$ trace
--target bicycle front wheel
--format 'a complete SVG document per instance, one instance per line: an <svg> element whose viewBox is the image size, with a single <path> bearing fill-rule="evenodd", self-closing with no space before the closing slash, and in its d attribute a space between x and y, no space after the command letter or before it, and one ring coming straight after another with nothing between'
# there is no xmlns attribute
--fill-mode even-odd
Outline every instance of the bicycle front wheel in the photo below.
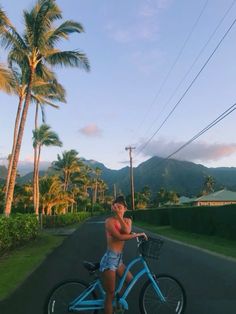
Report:
<svg viewBox="0 0 236 314"><path fill-rule="evenodd" d="M68 314L72 312L70 311L69 310L69 304L77 297L87 288L87 284L84 283L84 282L74 280L68 281L60 283L55 287L53 289L49 295L45 304L45 314ZM79 311L79 313L84 314L88 314L97 313L97 310L91 310L89 311ZM96 298L95 294L93 294L93 298Z"/></svg>
<svg viewBox="0 0 236 314"><path fill-rule="evenodd" d="M157 276L153 276L158 286L166 300L162 301L155 290L151 281L149 280L145 283L140 293L139 301L139 305L141 313L142 314L180 314L184 313L186 302L186 298L184 289L178 280L168 275L161 275Z"/></svg>

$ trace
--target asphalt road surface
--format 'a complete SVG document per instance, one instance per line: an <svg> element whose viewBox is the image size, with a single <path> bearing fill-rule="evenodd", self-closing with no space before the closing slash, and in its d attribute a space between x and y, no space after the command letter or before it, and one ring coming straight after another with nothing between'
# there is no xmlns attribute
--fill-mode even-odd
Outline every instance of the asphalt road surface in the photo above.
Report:
<svg viewBox="0 0 236 314"><path fill-rule="evenodd" d="M186 291L187 297L187 303L186 314L232 314L236 313L236 262L212 255L205 252L170 241L166 240L159 260L150 262L150 266L154 273L168 273L174 276L181 281ZM102 218L94 218L86 222L70 236L66 237L62 245L52 252L47 258L25 281L20 287L18 287L10 297L0 302L0 314L43 314L43 306L47 295L54 285L60 281L71 278L76 278L88 281L91 279L82 265L83 260L99 261L106 248L105 245L104 222ZM134 288L128 299L129 303L129 309L126 314L139 314L138 301L139 292L144 280ZM128 262L135 256L136 248L136 240L127 241L124 257L124 261Z"/></svg>

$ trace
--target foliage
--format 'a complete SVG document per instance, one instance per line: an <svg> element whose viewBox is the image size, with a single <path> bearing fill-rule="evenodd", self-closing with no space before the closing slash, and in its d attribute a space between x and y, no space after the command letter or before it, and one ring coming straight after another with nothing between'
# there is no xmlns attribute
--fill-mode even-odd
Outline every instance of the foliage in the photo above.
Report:
<svg viewBox="0 0 236 314"><path fill-rule="evenodd" d="M48 228L62 227L68 225L70 225L81 222L90 217L90 213L86 212L79 212L75 213L68 213L64 215L54 215L48 216L44 215L43 218L43 227Z"/></svg>
<svg viewBox="0 0 236 314"><path fill-rule="evenodd" d="M165 205L167 203L174 204L178 203L178 196L176 192L172 191L168 191L163 188L161 188L159 192L158 192L156 197L154 201L154 204L158 206Z"/></svg>
<svg viewBox="0 0 236 314"><path fill-rule="evenodd" d="M209 235L213 235L222 237L233 240L236 240L236 230L235 226L236 216L236 205L227 205L223 206L210 206L178 208L173 208L169 209L170 217L170 223L173 228L194 233Z"/></svg>
<svg viewBox="0 0 236 314"><path fill-rule="evenodd" d="M5 251L21 245L26 242L37 237L39 230L37 216L30 214L15 214L7 217L0 215L0 253Z"/></svg>
<svg viewBox="0 0 236 314"><path fill-rule="evenodd" d="M126 216L131 217L136 223L136 221L140 221L146 223L147 223L158 226L162 226L169 225L169 214L167 209L163 208L159 208L157 209L140 210L128 211L126 212Z"/></svg>

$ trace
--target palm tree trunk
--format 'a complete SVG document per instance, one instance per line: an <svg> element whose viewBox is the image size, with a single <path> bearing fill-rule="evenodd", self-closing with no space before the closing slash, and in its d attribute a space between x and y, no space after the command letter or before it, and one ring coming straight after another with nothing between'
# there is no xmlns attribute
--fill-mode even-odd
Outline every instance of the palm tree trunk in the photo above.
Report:
<svg viewBox="0 0 236 314"><path fill-rule="evenodd" d="M37 168L37 152L38 154L37 148L38 150L37 144L34 148L34 164L33 181L33 196L34 210L36 214L37 215L38 215L36 207L37 207L37 174L36 170L37 172L36 166ZM38 122L37 124L38 118L38 101L36 105L35 118L35 131L38 127Z"/></svg>
<svg viewBox="0 0 236 314"><path fill-rule="evenodd" d="M6 200L5 208L4 212L6 216L9 216L11 212L11 208L13 199L15 183L17 171L17 167L19 159L20 151L23 137L26 120L29 106L31 97L31 92L33 77L34 72L33 69L31 69L28 87L23 110L20 123L19 130L16 142L15 151L12 164L12 169L9 181L9 186L7 195Z"/></svg>
<svg viewBox="0 0 236 314"><path fill-rule="evenodd" d="M6 183L5 200L6 200L9 187L9 183L12 169L12 165L14 157L15 147L16 147L16 143L18 132L20 119L22 108L23 97L22 96L19 98L19 102L16 116L15 123L13 139L12 149L9 160L8 165L8 169Z"/></svg>
<svg viewBox="0 0 236 314"><path fill-rule="evenodd" d="M38 153L36 165L36 205L35 212L38 217L39 214L39 169L40 157L41 151L41 147L39 144L38 149Z"/></svg>

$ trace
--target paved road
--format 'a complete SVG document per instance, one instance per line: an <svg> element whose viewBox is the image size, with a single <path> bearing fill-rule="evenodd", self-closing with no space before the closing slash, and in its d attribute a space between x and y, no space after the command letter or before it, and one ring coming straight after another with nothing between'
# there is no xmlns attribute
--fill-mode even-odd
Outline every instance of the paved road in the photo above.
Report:
<svg viewBox="0 0 236 314"><path fill-rule="evenodd" d="M170 241L166 241L162 251L161 259L157 262L151 262L151 266L154 272L159 273L169 273L177 277L183 284L187 292L187 297L188 301L187 305L186 314L232 314L236 313L236 262L231 261L210 255L201 251L174 243ZM89 280L89 276L83 268L81 263L84 259L93 260L99 260L105 250L104 231L103 220L94 218L84 224L70 236L65 238L63 244L47 257L46 261L39 266L35 272L31 274L23 284L7 299L0 303L0 314L43 314L43 307L44 301L49 290L59 281L70 278L79 278L85 280ZM131 292L129 299L130 308L127 314L139 314L137 301L140 285ZM127 262L135 255L135 241L128 241L124 258Z"/></svg>

